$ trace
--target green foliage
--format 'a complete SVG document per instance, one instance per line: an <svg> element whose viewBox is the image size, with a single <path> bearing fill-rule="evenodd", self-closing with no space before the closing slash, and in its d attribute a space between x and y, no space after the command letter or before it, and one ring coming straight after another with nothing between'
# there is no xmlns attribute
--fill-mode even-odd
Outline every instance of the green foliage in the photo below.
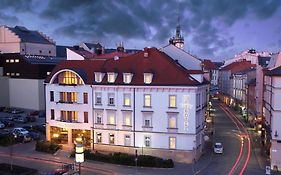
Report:
<svg viewBox="0 0 281 175"><path fill-rule="evenodd" d="M85 150L84 153L85 159L99 161L116 164L124 165L135 166L136 164L135 159L135 155L133 155L122 153L104 154L97 152L92 152L89 150ZM172 168L174 167L174 163L172 159L164 159L157 157L146 155L139 155L138 157L137 166L146 167L151 167L168 168ZM74 151L71 155L71 157L75 157L75 153Z"/></svg>
<svg viewBox="0 0 281 175"><path fill-rule="evenodd" d="M14 139L13 135L4 135L0 136L0 146L8 146L14 143L15 142Z"/></svg>
<svg viewBox="0 0 281 175"><path fill-rule="evenodd" d="M52 153L52 154L54 153L60 149L61 149L61 146L58 144L52 142L46 141L37 141L36 144L35 150L41 152Z"/></svg>

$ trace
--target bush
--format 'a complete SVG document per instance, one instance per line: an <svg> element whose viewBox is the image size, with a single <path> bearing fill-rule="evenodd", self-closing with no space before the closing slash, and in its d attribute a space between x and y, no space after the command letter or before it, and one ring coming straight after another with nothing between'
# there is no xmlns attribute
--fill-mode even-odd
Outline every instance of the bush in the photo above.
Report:
<svg viewBox="0 0 281 175"><path fill-rule="evenodd" d="M42 152L51 153L53 154L54 153L60 149L61 149L61 146L55 143L47 141L37 141L36 144L35 150L38 151Z"/></svg>
<svg viewBox="0 0 281 175"><path fill-rule="evenodd" d="M84 153L84 158L90 160L100 161L110 163L124 165L135 166L135 155L133 155L122 153L104 154L97 152L94 153L89 150L85 150ZM148 167L170 168L172 168L174 167L174 163L172 159L163 159L161 158L148 155L139 155L138 158L137 166ZM71 155L71 157L75 157L75 152L73 151Z"/></svg>
<svg viewBox="0 0 281 175"><path fill-rule="evenodd" d="M8 146L14 143L15 141L13 135L4 135L0 136L0 145L3 146Z"/></svg>

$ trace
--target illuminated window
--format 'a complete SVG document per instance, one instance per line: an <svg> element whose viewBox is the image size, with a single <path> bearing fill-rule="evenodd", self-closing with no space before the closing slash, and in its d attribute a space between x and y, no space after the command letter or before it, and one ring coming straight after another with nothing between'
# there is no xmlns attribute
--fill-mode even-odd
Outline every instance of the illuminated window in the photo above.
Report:
<svg viewBox="0 0 281 175"><path fill-rule="evenodd" d="M114 144L115 142L114 134L110 133L109 136L109 144Z"/></svg>
<svg viewBox="0 0 281 175"><path fill-rule="evenodd" d="M123 82L127 84L131 83L132 78L133 74L129 73L123 73Z"/></svg>
<svg viewBox="0 0 281 175"><path fill-rule="evenodd" d="M114 83L116 78L116 74L114 73L107 73L108 77L108 82L110 83Z"/></svg>
<svg viewBox="0 0 281 175"><path fill-rule="evenodd" d="M82 78L81 80L75 73L68 71L66 71L61 73L58 76L58 83L60 84L75 85L79 84L83 84Z"/></svg>
<svg viewBox="0 0 281 175"><path fill-rule="evenodd" d="M8 59L6 59L6 63L9 63L11 61Z"/></svg>
<svg viewBox="0 0 281 175"><path fill-rule="evenodd" d="M124 106L131 106L131 95L129 94L124 94Z"/></svg>
<svg viewBox="0 0 281 175"><path fill-rule="evenodd" d="M78 112L76 111L61 111L61 119L62 121L71 122L78 122Z"/></svg>
<svg viewBox="0 0 281 175"><path fill-rule="evenodd" d="M99 82L98 83L102 82L102 81L104 74L100 72L96 72L94 73L95 75L95 82Z"/></svg>
<svg viewBox="0 0 281 175"><path fill-rule="evenodd" d="M127 146L131 146L131 139L130 135L125 135L124 141L124 145Z"/></svg>
<svg viewBox="0 0 281 175"><path fill-rule="evenodd" d="M174 108L176 108L176 96L174 95L170 95L169 98L169 107Z"/></svg>
<svg viewBox="0 0 281 175"><path fill-rule="evenodd" d="M169 115L168 118L168 128L177 128L177 117L174 115Z"/></svg>
<svg viewBox="0 0 281 175"><path fill-rule="evenodd" d="M145 136L144 139L144 143L145 147L150 147L151 145L151 137L149 136Z"/></svg>
<svg viewBox="0 0 281 175"><path fill-rule="evenodd" d="M60 102L72 103L77 102L77 92L60 92Z"/></svg>
<svg viewBox="0 0 281 175"><path fill-rule="evenodd" d="M114 105L115 104L114 99L114 93L109 93L108 96L108 105Z"/></svg>
<svg viewBox="0 0 281 175"><path fill-rule="evenodd" d="M17 73L14 75L19 76L20 76L20 73Z"/></svg>
<svg viewBox="0 0 281 175"><path fill-rule="evenodd" d="M11 76L15 76L15 73L11 73Z"/></svg>
<svg viewBox="0 0 281 175"><path fill-rule="evenodd" d="M15 59L15 63L18 63L19 61L19 59Z"/></svg>
<svg viewBox="0 0 281 175"><path fill-rule="evenodd" d="M149 94L145 94L144 97L144 107L151 107L151 95Z"/></svg>
<svg viewBox="0 0 281 175"><path fill-rule="evenodd" d="M6 76L10 76L10 73L6 73Z"/></svg>
<svg viewBox="0 0 281 175"><path fill-rule="evenodd" d="M102 143L102 133L97 133L97 143Z"/></svg>
<svg viewBox="0 0 281 175"><path fill-rule="evenodd" d="M16 61L14 59L10 59L10 63L14 63Z"/></svg>
<svg viewBox="0 0 281 175"><path fill-rule="evenodd" d="M152 82L153 74L151 73L144 73L144 83L146 84L150 84Z"/></svg>
<svg viewBox="0 0 281 175"><path fill-rule="evenodd" d="M123 115L123 121L124 119L123 124L126 126L131 126L131 113L129 112L124 112Z"/></svg>
<svg viewBox="0 0 281 175"><path fill-rule="evenodd" d="M98 124L102 124L102 113L101 112L97 112L96 115L96 123Z"/></svg>
<svg viewBox="0 0 281 175"><path fill-rule="evenodd" d="M96 93L95 92L96 99L95 97L96 101L96 105L97 104L101 105L102 103L102 93L100 92Z"/></svg>
<svg viewBox="0 0 281 175"><path fill-rule="evenodd" d="M84 112L84 123L88 123L88 112Z"/></svg>
<svg viewBox="0 0 281 175"><path fill-rule="evenodd" d="M108 115L108 124L111 125L115 125L115 116L114 112L109 112Z"/></svg>
<svg viewBox="0 0 281 175"><path fill-rule="evenodd" d="M48 72L45 74L50 75L51 72Z"/></svg>
<svg viewBox="0 0 281 175"><path fill-rule="evenodd" d="M55 118L55 113L54 109L51 109L51 120L54 120Z"/></svg>
<svg viewBox="0 0 281 175"><path fill-rule="evenodd" d="M169 148L172 149L176 149L176 138L174 137L169 137Z"/></svg>

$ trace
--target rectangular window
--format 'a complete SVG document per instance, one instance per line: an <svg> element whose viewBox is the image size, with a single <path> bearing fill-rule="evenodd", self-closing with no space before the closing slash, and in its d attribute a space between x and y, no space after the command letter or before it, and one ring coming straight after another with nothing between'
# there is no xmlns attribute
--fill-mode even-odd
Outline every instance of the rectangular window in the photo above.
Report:
<svg viewBox="0 0 281 175"><path fill-rule="evenodd" d="M144 73L144 83L146 84L150 84L152 81L153 74L151 73Z"/></svg>
<svg viewBox="0 0 281 175"><path fill-rule="evenodd" d="M176 138L174 137L169 137L169 148L172 149L176 149Z"/></svg>
<svg viewBox="0 0 281 175"><path fill-rule="evenodd" d="M6 63L9 63L11 61L8 59L6 59Z"/></svg>
<svg viewBox="0 0 281 175"><path fill-rule="evenodd" d="M129 94L124 94L124 106L131 106L131 95Z"/></svg>
<svg viewBox="0 0 281 175"><path fill-rule="evenodd" d="M88 112L84 112L84 123L88 123Z"/></svg>
<svg viewBox="0 0 281 175"><path fill-rule="evenodd" d="M46 72L46 75L50 75L51 72Z"/></svg>
<svg viewBox="0 0 281 175"><path fill-rule="evenodd" d="M114 144L115 142L114 134L110 133L109 136L109 144Z"/></svg>
<svg viewBox="0 0 281 175"><path fill-rule="evenodd" d="M15 73L11 73L11 76L15 76Z"/></svg>
<svg viewBox="0 0 281 175"><path fill-rule="evenodd" d="M126 146L131 146L131 140L130 135L125 135L124 144Z"/></svg>
<svg viewBox="0 0 281 175"><path fill-rule="evenodd" d="M101 112L97 112L96 115L96 123L98 124L102 124L102 113Z"/></svg>
<svg viewBox="0 0 281 175"><path fill-rule="evenodd" d="M152 114L144 114L143 117L143 127L152 127Z"/></svg>
<svg viewBox="0 0 281 175"><path fill-rule="evenodd" d="M95 100L96 98L96 104L101 105L102 103L102 93L95 93L96 97Z"/></svg>
<svg viewBox="0 0 281 175"><path fill-rule="evenodd" d="M71 122L78 122L78 112L76 111L61 111L61 119L62 121Z"/></svg>
<svg viewBox="0 0 281 175"><path fill-rule="evenodd" d="M169 98L169 107L172 108L176 108L176 96L174 95L170 95Z"/></svg>
<svg viewBox="0 0 281 175"><path fill-rule="evenodd" d="M144 142L145 147L150 147L151 145L151 137L149 136L145 136L144 140L145 144Z"/></svg>
<svg viewBox="0 0 281 175"><path fill-rule="evenodd" d="M14 59L10 59L10 63L14 63Z"/></svg>
<svg viewBox="0 0 281 175"><path fill-rule="evenodd" d="M130 73L123 73L123 82L127 84L131 83L132 78L132 74Z"/></svg>
<svg viewBox="0 0 281 175"><path fill-rule="evenodd" d="M145 123L144 126L146 127L150 127L150 123L151 123L149 119L145 119Z"/></svg>
<svg viewBox="0 0 281 175"><path fill-rule="evenodd" d="M10 76L10 73L6 73L6 76Z"/></svg>
<svg viewBox="0 0 281 175"><path fill-rule="evenodd" d="M97 143L102 143L102 133L97 133Z"/></svg>
<svg viewBox="0 0 281 175"><path fill-rule="evenodd" d="M15 63L18 63L19 61L19 59L15 59Z"/></svg>
<svg viewBox="0 0 281 175"><path fill-rule="evenodd" d="M95 82L99 82L98 83L102 82L103 74L104 73L99 72L95 72Z"/></svg>
<svg viewBox="0 0 281 175"><path fill-rule="evenodd" d="M151 107L151 95L149 94L145 94L144 97L144 107Z"/></svg>
<svg viewBox="0 0 281 175"><path fill-rule="evenodd" d="M65 103L72 103L77 102L77 92L60 92L60 102Z"/></svg>
<svg viewBox="0 0 281 175"><path fill-rule="evenodd" d="M110 83L114 83L115 81L115 73L107 73L108 77L108 82Z"/></svg>
<svg viewBox="0 0 281 175"><path fill-rule="evenodd" d="M83 102L84 104L88 104L88 93L83 93Z"/></svg>
<svg viewBox="0 0 281 175"><path fill-rule="evenodd" d="M54 109L51 109L51 120L54 120L55 118L55 113Z"/></svg>
<svg viewBox="0 0 281 175"><path fill-rule="evenodd" d="M168 128L177 128L177 117L173 115L169 115L171 116L168 116Z"/></svg>
<svg viewBox="0 0 281 175"><path fill-rule="evenodd" d="M115 104L114 99L114 93L109 93L108 96L108 105L114 105Z"/></svg>
<svg viewBox="0 0 281 175"><path fill-rule="evenodd" d="M115 125L115 113L113 112L109 112L108 115L108 124L111 125Z"/></svg>
<svg viewBox="0 0 281 175"><path fill-rule="evenodd" d="M129 112L124 112L123 115L123 120L124 120L123 124L126 126L131 126L131 113Z"/></svg>
<svg viewBox="0 0 281 175"><path fill-rule="evenodd" d="M54 100L54 91L50 91L50 101L53 102Z"/></svg>
<svg viewBox="0 0 281 175"><path fill-rule="evenodd" d="M20 76L20 73L16 73L16 76Z"/></svg>

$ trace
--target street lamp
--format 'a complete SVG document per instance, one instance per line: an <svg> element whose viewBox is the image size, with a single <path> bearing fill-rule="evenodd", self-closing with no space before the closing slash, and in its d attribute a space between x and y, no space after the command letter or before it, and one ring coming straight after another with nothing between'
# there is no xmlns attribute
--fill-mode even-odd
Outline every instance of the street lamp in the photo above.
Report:
<svg viewBox="0 0 281 175"><path fill-rule="evenodd" d="M76 144L75 151L75 159L76 163L79 163L79 175L81 175L81 163L85 162L84 161L84 149L83 144Z"/></svg>

